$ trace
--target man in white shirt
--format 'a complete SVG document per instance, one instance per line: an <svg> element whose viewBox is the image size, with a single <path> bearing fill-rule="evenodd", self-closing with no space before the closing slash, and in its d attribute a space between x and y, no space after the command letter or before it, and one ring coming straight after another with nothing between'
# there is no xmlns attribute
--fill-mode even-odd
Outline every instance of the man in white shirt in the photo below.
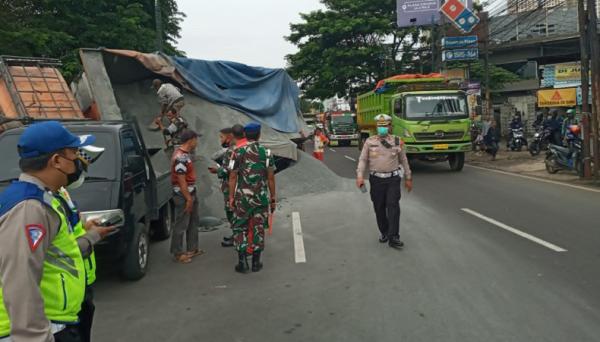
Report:
<svg viewBox="0 0 600 342"><path fill-rule="evenodd" d="M184 98L180 90L172 84L166 83L163 84L160 79L154 79L152 83L152 87L157 93L159 103L161 107L161 111L159 116L154 120L154 124L157 125L151 128L155 130L159 128L158 122L162 121L162 119L168 112L172 112L176 115L180 115L183 108L185 104L184 102Z"/></svg>

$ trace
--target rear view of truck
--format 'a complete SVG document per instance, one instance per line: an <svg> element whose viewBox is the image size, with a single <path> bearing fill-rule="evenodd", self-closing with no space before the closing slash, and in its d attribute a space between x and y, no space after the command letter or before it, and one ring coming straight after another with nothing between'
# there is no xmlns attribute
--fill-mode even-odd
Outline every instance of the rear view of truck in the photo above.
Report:
<svg viewBox="0 0 600 342"><path fill-rule="evenodd" d="M393 119L393 134L400 136L405 144L405 149L410 159L416 159L428 161L447 161L453 171L461 171L464 165L465 152L471 149L469 129L470 125L469 112L465 93L456 86L448 83L441 74L417 75L400 75L379 82L376 89L358 97L358 124L361 136L360 149L368 137L375 134L375 124L374 117L378 114L382 113L390 115Z"/></svg>

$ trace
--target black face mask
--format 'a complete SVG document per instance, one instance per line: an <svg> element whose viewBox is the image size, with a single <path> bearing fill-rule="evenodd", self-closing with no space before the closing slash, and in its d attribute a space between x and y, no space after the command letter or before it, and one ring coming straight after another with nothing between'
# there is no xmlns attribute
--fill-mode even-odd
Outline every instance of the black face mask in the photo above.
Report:
<svg viewBox="0 0 600 342"><path fill-rule="evenodd" d="M61 169L60 171L64 173L67 177L67 182L66 186L68 186L78 181L85 169L83 162L78 158L72 160L65 157L61 156L63 158L72 161L75 165L76 171L70 174L65 173Z"/></svg>
<svg viewBox="0 0 600 342"><path fill-rule="evenodd" d="M224 148L226 148L230 146L230 143L228 142L224 142L226 143L222 143L221 146Z"/></svg>

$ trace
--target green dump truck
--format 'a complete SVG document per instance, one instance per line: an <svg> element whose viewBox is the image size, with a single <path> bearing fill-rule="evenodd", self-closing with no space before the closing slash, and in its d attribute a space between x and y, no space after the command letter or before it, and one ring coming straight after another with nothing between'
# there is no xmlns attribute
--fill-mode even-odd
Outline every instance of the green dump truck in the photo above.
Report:
<svg viewBox="0 0 600 342"><path fill-rule="evenodd" d="M393 133L402 138L409 159L449 162L450 168L454 171L461 171L464 165L465 153L471 149L470 135L469 130L470 124L469 113L466 94L456 86L449 84L441 74L432 74L428 75L400 75L379 82L375 90L359 96L357 105L358 123L361 138L359 144L360 150L369 136L376 134L376 126L374 118L377 114L384 113L393 117Z"/></svg>
<svg viewBox="0 0 600 342"><path fill-rule="evenodd" d="M350 145L359 141L359 137L358 128L356 120L356 114L349 112L338 111L336 112L330 112L326 114L326 119L327 123L326 132L332 146Z"/></svg>

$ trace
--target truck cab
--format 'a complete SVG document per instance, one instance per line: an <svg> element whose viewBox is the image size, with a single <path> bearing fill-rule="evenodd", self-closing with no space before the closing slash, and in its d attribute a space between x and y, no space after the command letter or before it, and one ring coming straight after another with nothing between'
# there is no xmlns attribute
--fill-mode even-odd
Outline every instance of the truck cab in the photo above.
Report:
<svg viewBox="0 0 600 342"><path fill-rule="evenodd" d="M441 75L433 75L433 77L403 78L384 81L383 86L377 90L362 95L358 97L359 124L362 142L375 133L375 127L374 116L381 113L389 114L393 119L393 134L401 137L409 159L416 159L428 161L447 161L453 171L461 171L464 165L464 152L471 150L470 135L470 123L467 97L465 92L447 83ZM362 148L361 142L358 148Z"/></svg>
<svg viewBox="0 0 600 342"><path fill-rule="evenodd" d="M353 143L358 143L360 136L358 130L356 114L349 112L333 112L327 114L327 127L326 131L329 140L332 145L350 145Z"/></svg>

